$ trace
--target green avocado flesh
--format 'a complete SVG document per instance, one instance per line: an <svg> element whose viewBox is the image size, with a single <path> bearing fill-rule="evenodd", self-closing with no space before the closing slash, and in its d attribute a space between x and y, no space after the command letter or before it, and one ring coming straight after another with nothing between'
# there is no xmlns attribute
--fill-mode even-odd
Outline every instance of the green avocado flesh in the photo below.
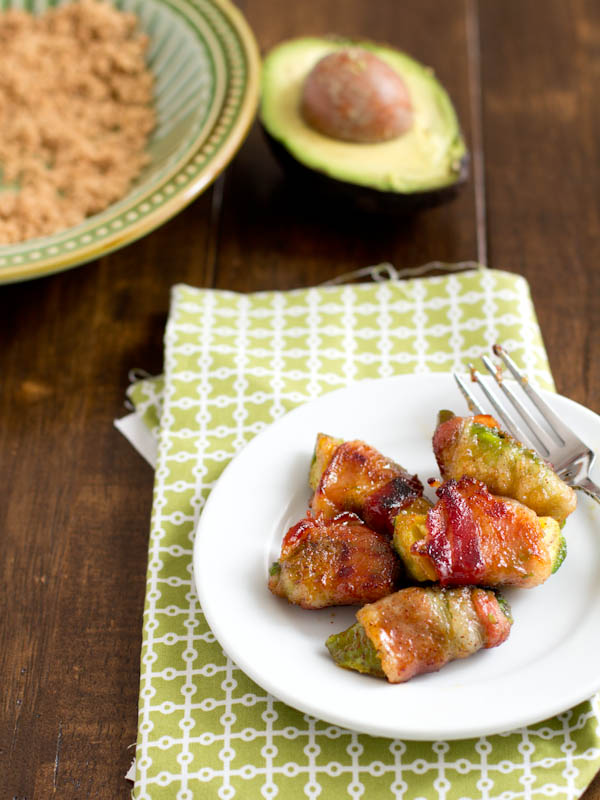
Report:
<svg viewBox="0 0 600 800"><path fill-rule="evenodd" d="M531 450L525 447L516 441L508 437L501 431L497 429L491 428L480 423L472 423L471 427L471 431L474 435L481 450L493 456L502 452L510 453L514 453L522 457L526 457L539 464L542 469L543 464L537 455Z"/></svg>
<svg viewBox="0 0 600 800"><path fill-rule="evenodd" d="M402 52L369 42L307 37L284 42L273 49L264 60L261 84L261 120L266 131L286 149L297 161L334 179L386 192L408 194L438 189L456 184L461 177L466 149L453 106L446 92L431 70ZM414 121L410 129L395 139L376 144L355 143L338 140L320 133L305 122L300 111L300 101L304 80L318 61L330 53L351 46L369 50L399 73L408 88L413 109Z"/></svg>
<svg viewBox="0 0 600 800"><path fill-rule="evenodd" d="M437 424L438 426L451 419L455 417L454 412L446 409L441 409L438 413Z"/></svg>
<svg viewBox="0 0 600 800"><path fill-rule="evenodd" d="M326 645L333 659L339 666L363 673L384 677L381 661L372 642L368 637L362 625L358 622L346 630L340 633L331 635L326 641Z"/></svg>
<svg viewBox="0 0 600 800"><path fill-rule="evenodd" d="M565 559L567 552L567 545L565 537L561 532L559 540L559 546L556 554L553 561L552 568L552 574L554 574L560 567Z"/></svg>
<svg viewBox="0 0 600 800"><path fill-rule="evenodd" d="M505 437L503 437L499 431L479 423L472 423L471 430L477 440L478 444L484 448L488 448L495 451L501 448Z"/></svg>
<svg viewBox="0 0 600 800"><path fill-rule="evenodd" d="M511 624L514 622L510 606L508 602L500 592L496 591L495 593L498 604L505 617L509 620Z"/></svg>

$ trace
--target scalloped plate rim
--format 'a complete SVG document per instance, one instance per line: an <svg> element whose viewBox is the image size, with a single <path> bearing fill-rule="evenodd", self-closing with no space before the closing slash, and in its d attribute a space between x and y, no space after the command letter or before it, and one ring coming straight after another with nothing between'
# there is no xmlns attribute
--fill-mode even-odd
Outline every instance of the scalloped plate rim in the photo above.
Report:
<svg viewBox="0 0 600 800"><path fill-rule="evenodd" d="M237 109L237 117L215 154L201 170L196 177L135 223L123 226L99 240L73 247L72 251L34 260L25 256L23 264L1 265L2 258L18 256L17 248L29 247L34 252L38 243L41 250L53 246L53 237L60 236L63 242L72 241L70 232L75 231L74 237L86 236L89 227L97 224L102 227L97 215L91 216L74 228L62 230L50 236L27 240L10 245L0 245L0 284L7 284L39 278L83 265L132 243L159 227L196 199L226 168L244 141L254 118L258 104L260 57L255 37L242 12L228 0L208 0L210 4L219 8L239 37L247 65L246 89ZM140 203L145 197L158 192L191 164L204 145L206 136L187 153L181 157L177 165L162 176L158 183L143 182L136 188L143 193L135 196L135 204ZM126 204L120 214L128 213ZM112 203L102 214L110 212ZM117 203L127 202L125 197Z"/></svg>

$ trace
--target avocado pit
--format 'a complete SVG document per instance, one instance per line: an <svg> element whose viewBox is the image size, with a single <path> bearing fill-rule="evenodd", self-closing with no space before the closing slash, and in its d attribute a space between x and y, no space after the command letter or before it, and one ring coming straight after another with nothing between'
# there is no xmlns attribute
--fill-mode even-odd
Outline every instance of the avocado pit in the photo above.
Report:
<svg viewBox="0 0 600 800"><path fill-rule="evenodd" d="M301 96L301 113L307 124L321 133L332 138L353 143L378 143L396 139L411 128L413 121L413 111L409 91L402 77L384 61L373 53L358 47L349 47L331 53L320 59L305 79Z"/></svg>

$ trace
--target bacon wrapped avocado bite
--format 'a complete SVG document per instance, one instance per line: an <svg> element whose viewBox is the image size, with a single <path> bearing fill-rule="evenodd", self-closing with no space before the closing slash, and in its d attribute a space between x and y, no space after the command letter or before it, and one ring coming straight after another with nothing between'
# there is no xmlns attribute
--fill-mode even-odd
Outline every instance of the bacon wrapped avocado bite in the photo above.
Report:
<svg viewBox="0 0 600 800"><path fill-rule="evenodd" d="M370 529L354 514L345 512L331 519L308 516L292 527L284 537L280 559L271 566L268 585L271 592L307 609L317 609L329 606L356 605L372 602L395 591L401 570L401 564L387 537Z"/></svg>
<svg viewBox="0 0 600 800"><path fill-rule="evenodd" d="M452 660L464 658L483 648L494 647L507 640L512 623L509 609L503 599L490 590L471 587L448 589L437 587L408 587L363 607L356 614L358 622L342 633L332 635L326 640L326 645L335 662L342 667L386 678L391 684L404 682L419 674L436 671Z"/></svg>
<svg viewBox="0 0 600 800"><path fill-rule="evenodd" d="M567 551L559 524L551 517L537 517L534 512L514 499L494 496L481 481L465 477L458 481L450 480L437 488L438 503L422 513L409 511L400 513L395 520L394 544L409 574L417 581L437 581L443 586L468 585L530 587L540 585L560 566Z"/></svg>
<svg viewBox="0 0 600 800"><path fill-rule="evenodd" d="M530 508L541 517L552 517L561 524L576 507L576 496L574 490L563 482L546 462L507 433L501 430L496 420L488 415L478 415L471 417L458 417L447 411L441 411L433 438L433 448L442 478L458 480L464 476L475 478L485 483L494 494L514 498Z"/></svg>
<svg viewBox="0 0 600 800"><path fill-rule="evenodd" d="M323 434L318 434L312 462L309 481L314 493L311 504L312 513L331 518L344 511L352 512L360 516L368 526L389 536L393 535L395 516L403 509L408 507L423 494L423 486L416 475L411 475L402 467L385 457L374 448L361 441L345 441Z"/></svg>

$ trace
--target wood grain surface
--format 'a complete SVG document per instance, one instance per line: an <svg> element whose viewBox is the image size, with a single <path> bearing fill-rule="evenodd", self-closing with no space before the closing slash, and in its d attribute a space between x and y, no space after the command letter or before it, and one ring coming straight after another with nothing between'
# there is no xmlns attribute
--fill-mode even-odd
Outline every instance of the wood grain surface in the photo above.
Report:
<svg viewBox="0 0 600 800"><path fill-rule="evenodd" d="M3 546L0 625L1 705L0 746L0 797L15 800L129 797L130 786L124 781L136 736L138 678L152 471L111 425L122 413L128 370L135 365L159 373L170 286L178 281L243 291L311 285L359 267L387 260L402 268L433 260L486 259L490 266L521 273L529 280L558 390L600 413L600 211L600 105L597 101L600 78L600 5L594 0L544 0L542 14L539 0L456 0L451 4L430 0L308 0L295 4L247 0L240 4L264 49L289 36L332 32L390 42L432 65L454 100L473 155L471 180L456 201L407 219L374 218L324 207L284 179L256 127L226 173L198 200L162 228L121 251L86 266L40 280L0 288L1 376L0 473L3 477L0 508ZM600 800L600 778L584 794L585 800Z"/></svg>

